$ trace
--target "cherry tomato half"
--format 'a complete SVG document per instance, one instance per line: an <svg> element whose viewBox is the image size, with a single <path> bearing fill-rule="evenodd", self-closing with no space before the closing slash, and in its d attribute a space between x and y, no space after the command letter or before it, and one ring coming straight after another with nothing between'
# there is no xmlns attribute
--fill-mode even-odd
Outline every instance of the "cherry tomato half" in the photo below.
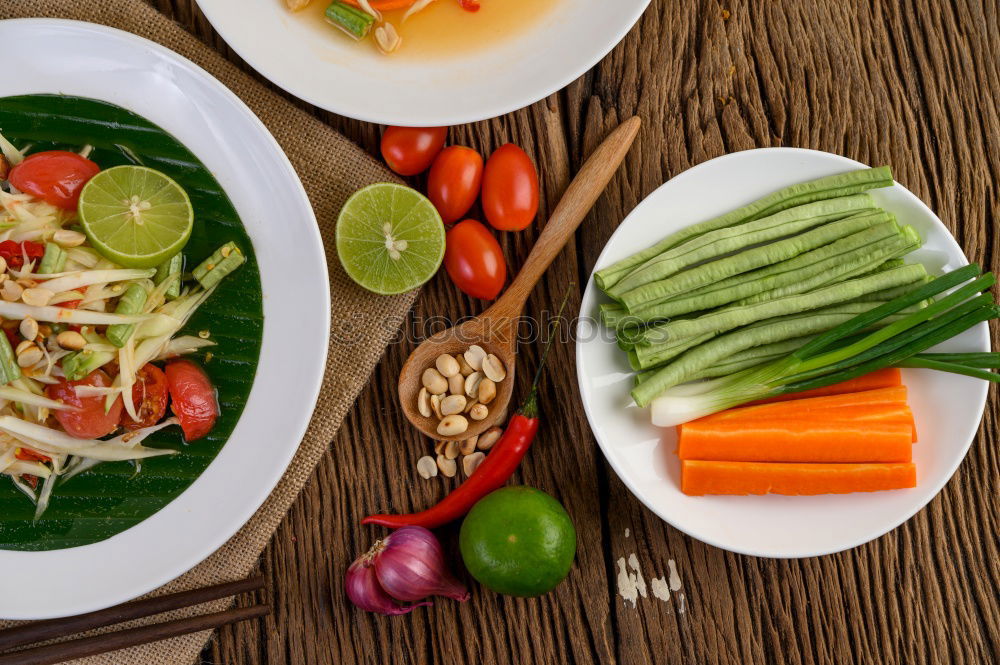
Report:
<svg viewBox="0 0 1000 665"><path fill-rule="evenodd" d="M433 163L428 177L427 188L428 197L437 209L446 225L458 220L471 208L479 194L483 171L483 159L477 152L469 148L461 146L451 146L441 151Z"/></svg>
<svg viewBox="0 0 1000 665"><path fill-rule="evenodd" d="M444 259L444 264L450 278L463 292L471 296L489 300L497 297L503 287L506 275L506 265L502 251L496 239L485 226L474 220L464 220L449 230L446 235L446 249Z"/></svg>
<svg viewBox="0 0 1000 665"><path fill-rule="evenodd" d="M69 405L77 407L77 410L63 410L55 411L55 417L63 428L69 435L80 438L100 438L110 433L118 427L123 407L121 398L116 399L109 411L105 412L105 398L101 396L78 397L75 386L87 386L108 387L113 382L103 370L95 370L82 379L74 381L63 380L58 383L47 386L46 393L50 399L60 400Z"/></svg>
<svg viewBox="0 0 1000 665"><path fill-rule="evenodd" d="M120 425L129 430L136 430L154 425L164 417L169 399L165 373L159 367L147 363L139 371L132 389L132 398L139 420L135 421L127 411L122 411Z"/></svg>
<svg viewBox="0 0 1000 665"><path fill-rule="evenodd" d="M518 146L508 143L497 149L487 160L484 171L482 191L482 204L484 213L490 225L499 230L508 231L518 231L527 227L536 216L539 200L538 175L533 163L526 153Z"/></svg>
<svg viewBox="0 0 1000 665"><path fill-rule="evenodd" d="M172 403L171 409L177 416L184 434L185 440L189 442L206 436L211 430L219 416L219 407L215 389L207 375L201 367L188 359L180 359L169 362L165 369L166 381Z"/></svg>
<svg viewBox="0 0 1000 665"><path fill-rule="evenodd" d="M30 155L10 170L8 177L9 182L20 191L32 195L60 208L68 210L76 210L80 193L83 187L100 169L96 163L73 152L58 150L40 152Z"/></svg>
<svg viewBox="0 0 1000 665"><path fill-rule="evenodd" d="M425 128L388 126L382 136L381 143L381 153L389 167L395 172L404 176L412 176L423 172L429 168L437 155L441 152L447 137L448 127L431 127Z"/></svg>

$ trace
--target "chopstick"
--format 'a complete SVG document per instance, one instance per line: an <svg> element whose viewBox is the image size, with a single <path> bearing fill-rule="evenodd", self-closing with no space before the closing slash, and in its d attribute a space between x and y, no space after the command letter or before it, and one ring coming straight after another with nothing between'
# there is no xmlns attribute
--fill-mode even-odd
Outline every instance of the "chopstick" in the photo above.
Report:
<svg viewBox="0 0 1000 665"><path fill-rule="evenodd" d="M209 601L263 588L264 579L257 577L135 601L111 608L72 617L35 622L0 631L0 652L40 641L70 636L80 632L201 604ZM0 654L0 665L43 665L93 655L217 627L266 615L270 611L267 605L256 605L251 607L230 609L226 611L191 617L8 653Z"/></svg>

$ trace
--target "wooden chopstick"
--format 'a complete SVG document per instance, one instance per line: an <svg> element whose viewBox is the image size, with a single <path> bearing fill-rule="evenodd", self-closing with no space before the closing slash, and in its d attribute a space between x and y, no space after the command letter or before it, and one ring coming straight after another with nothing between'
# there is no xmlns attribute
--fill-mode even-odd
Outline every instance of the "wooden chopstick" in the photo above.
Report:
<svg viewBox="0 0 1000 665"><path fill-rule="evenodd" d="M178 636L216 628L232 623L265 616L271 609L265 605L256 605L249 607L232 609L225 611L108 633L85 638L42 646L0 655L0 665L52 665L70 660L91 656Z"/></svg>
<svg viewBox="0 0 1000 665"><path fill-rule="evenodd" d="M263 588L264 580L262 576L256 576L251 578L134 601L110 608L76 616L29 623L0 631L0 652L13 648L42 641L64 637L89 630L145 617Z"/></svg>

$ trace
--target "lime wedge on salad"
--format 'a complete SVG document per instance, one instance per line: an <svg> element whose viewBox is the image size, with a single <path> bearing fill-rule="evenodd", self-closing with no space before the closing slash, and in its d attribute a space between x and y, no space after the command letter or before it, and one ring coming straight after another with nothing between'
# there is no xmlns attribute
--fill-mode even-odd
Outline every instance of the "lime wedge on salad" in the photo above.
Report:
<svg viewBox="0 0 1000 665"><path fill-rule="evenodd" d="M411 188L391 183L377 183L359 190L348 199L339 215L335 235L338 255L347 274L362 287L382 295L398 294L412 290L429 280L441 265L445 249L445 231L440 215L428 199Z"/></svg>
<svg viewBox="0 0 1000 665"><path fill-rule="evenodd" d="M193 224L193 209L187 194L180 185L163 173L146 167L126 165L109 168L99 172L86 184L81 192L78 208L80 223L93 246L105 257L127 268L147 268L156 267L179 252L189 240Z"/></svg>

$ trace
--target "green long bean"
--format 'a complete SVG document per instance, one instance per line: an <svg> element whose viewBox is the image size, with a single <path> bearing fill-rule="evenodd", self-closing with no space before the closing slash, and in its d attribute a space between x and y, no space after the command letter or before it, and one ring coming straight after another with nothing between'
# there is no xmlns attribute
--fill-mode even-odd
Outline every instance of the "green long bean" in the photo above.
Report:
<svg viewBox="0 0 1000 665"><path fill-rule="evenodd" d="M818 289L808 293L787 296L773 300L749 305L736 305L723 308L693 319L666 322L646 329L641 336L644 344L656 344L672 340L677 341L711 332L718 333L726 332L735 328L773 317L816 309L853 299L865 294L914 282L926 272L922 265L914 264L860 278L856 278Z"/></svg>
<svg viewBox="0 0 1000 665"><path fill-rule="evenodd" d="M742 207L706 221L688 227L668 236L654 245L617 262L595 273L595 281L599 287L606 291L611 288L634 268L655 256L690 239L716 229L732 226L762 218L790 208L816 201L854 194L878 188L891 186L893 182L891 170L887 165L872 169L861 169L801 183L783 188Z"/></svg>
<svg viewBox="0 0 1000 665"><path fill-rule="evenodd" d="M922 241L912 228L908 226L903 228L903 236L877 247L873 246L864 254L849 257L844 255L824 262L822 269L800 279L737 301L735 305L746 305L773 300L790 295L805 293L836 283L859 277L864 277L886 272L888 270L878 270L878 266L886 260L904 255L920 247Z"/></svg>
<svg viewBox="0 0 1000 665"><path fill-rule="evenodd" d="M645 304L668 296L686 292L695 288L716 282L728 277L780 262L884 222L890 217L885 212L858 215L824 225L796 236L744 251L733 256L693 267L668 279L650 283L629 291L617 298L629 311L633 311Z"/></svg>
<svg viewBox="0 0 1000 665"><path fill-rule="evenodd" d="M865 193L851 196L816 202L782 211L770 216L734 227L718 229L694 238L643 263L607 292L614 298L645 284L667 278L688 267L737 252L746 248L794 235L830 222L846 218L858 214L877 212L874 199Z"/></svg>
<svg viewBox="0 0 1000 665"><path fill-rule="evenodd" d="M887 258L909 251L916 247L898 233L894 222L887 222L809 252L817 259L813 264L756 279L747 279L724 289L672 299L657 305L642 307L626 314L614 316L611 320L649 322L671 318L679 314L709 309L731 303L746 304L809 291L835 281L844 280L874 269ZM850 251L835 254L832 245L849 240L843 247L853 247Z"/></svg>

